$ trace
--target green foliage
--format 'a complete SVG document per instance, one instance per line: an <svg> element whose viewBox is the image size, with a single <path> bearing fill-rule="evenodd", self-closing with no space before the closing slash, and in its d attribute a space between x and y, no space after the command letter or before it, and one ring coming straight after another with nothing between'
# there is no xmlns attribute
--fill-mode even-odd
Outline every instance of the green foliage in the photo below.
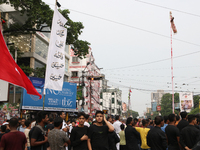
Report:
<svg viewBox="0 0 200 150"><path fill-rule="evenodd" d="M34 77L43 78L45 78L46 66L45 67L39 68L37 66L37 68L33 70Z"/></svg>
<svg viewBox="0 0 200 150"><path fill-rule="evenodd" d="M15 23L10 25L8 29L5 24L4 31L4 32L8 32L12 35L22 34L23 33L34 32L41 29L42 24L47 24L47 26L51 27L52 23L53 14L53 10L50 9L49 5L46 4L40 0L0 0L0 4L3 3L7 2L14 6L15 10L16 10L20 12L23 17L23 15L27 16L24 24ZM86 57L84 56L88 54L88 51L90 43L86 41L83 41L78 39L81 34L84 27L82 23L80 22L73 22L69 17L70 11L66 9L64 10L59 10L64 17L68 20L66 24L67 31L67 35L66 44L71 45L77 57L81 58Z"/></svg>
<svg viewBox="0 0 200 150"><path fill-rule="evenodd" d="M128 110L130 111L127 111L128 116L129 114L132 115L133 118L135 118L139 116L138 112L132 110Z"/></svg>
<svg viewBox="0 0 200 150"><path fill-rule="evenodd" d="M164 94L161 100L161 115L164 116L166 115L167 116L173 112L172 109L172 94L168 93L166 94ZM177 103L179 102L179 93L175 93L174 96L174 102ZM175 110L175 113L178 114L178 111Z"/></svg>
<svg viewBox="0 0 200 150"><path fill-rule="evenodd" d="M31 66L26 66L23 64L19 66L24 72L28 77L31 73L32 75L32 72L35 70L32 68L29 67Z"/></svg>
<svg viewBox="0 0 200 150"><path fill-rule="evenodd" d="M194 106L194 108L199 108L199 104L200 96L199 95L195 95L193 98Z"/></svg>
<svg viewBox="0 0 200 150"><path fill-rule="evenodd" d="M194 114L195 115L199 113L199 107L195 107L197 108L192 108L191 112L188 114Z"/></svg>

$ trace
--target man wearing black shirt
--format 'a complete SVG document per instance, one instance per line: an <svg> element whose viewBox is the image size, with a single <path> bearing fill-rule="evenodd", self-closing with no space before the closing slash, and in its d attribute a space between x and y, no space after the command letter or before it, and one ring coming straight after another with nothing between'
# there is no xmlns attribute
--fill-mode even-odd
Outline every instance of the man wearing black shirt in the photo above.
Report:
<svg viewBox="0 0 200 150"><path fill-rule="evenodd" d="M86 119L85 118L85 114L84 112L80 112L79 114L78 112L78 118L79 124L78 126L73 128L71 134L70 138L71 142L71 146L73 147L73 150L88 150L87 142L88 138L87 133L88 135L88 127L83 125L85 124L84 123Z"/></svg>
<svg viewBox="0 0 200 150"><path fill-rule="evenodd" d="M200 133L199 128L198 130L195 126L197 122L196 120L197 120L196 116L194 115L188 115L188 117L189 125L183 129L182 130L180 136L180 143L182 146L183 147L187 150L191 150L198 141L200 141Z"/></svg>
<svg viewBox="0 0 200 150"><path fill-rule="evenodd" d="M180 147L179 143L180 135L179 129L176 127L175 126L176 118L175 114L171 114L167 117L169 118L169 123L165 130L166 136L167 134L168 143L169 147L168 145L168 150L177 150L181 149L178 147Z"/></svg>
<svg viewBox="0 0 200 150"><path fill-rule="evenodd" d="M135 128L132 127L134 126L132 126L134 122L133 123L133 119L134 118L130 117L128 118L127 119L126 123L127 127L125 129L125 134L126 144L127 150L134 150L132 149L137 150L139 150L138 141L140 139L140 135L139 132L137 132Z"/></svg>
<svg viewBox="0 0 200 150"><path fill-rule="evenodd" d="M155 127L148 132L147 137L147 144L150 148L151 146L151 150L166 150L167 146L167 142L165 134L161 129L161 128L164 124L163 118L161 116L157 116L156 118L155 116L155 121L156 127Z"/></svg>
<svg viewBox="0 0 200 150"><path fill-rule="evenodd" d="M1 127L0 140L1 142L1 137L5 134L6 128L6 127L7 126L3 125Z"/></svg>
<svg viewBox="0 0 200 150"><path fill-rule="evenodd" d="M48 121L48 114L42 111L38 113L37 117L37 121L38 125L37 125L33 128L30 130L29 135L30 140L31 150L45 150L47 149L47 145L48 139L44 130L45 123L46 125Z"/></svg>
<svg viewBox="0 0 200 150"><path fill-rule="evenodd" d="M189 125L188 121L186 120L187 116L187 112L183 111L185 112L181 112L180 114L182 119L178 124L177 127L181 133L181 130L185 127Z"/></svg>
<svg viewBox="0 0 200 150"><path fill-rule="evenodd" d="M90 126L88 136L88 149L91 150L109 150L108 139L108 132L112 132L114 131L114 127L106 120L105 116L102 111L97 111L95 115L96 122L95 124ZM106 125L103 125L103 119L104 121Z"/></svg>

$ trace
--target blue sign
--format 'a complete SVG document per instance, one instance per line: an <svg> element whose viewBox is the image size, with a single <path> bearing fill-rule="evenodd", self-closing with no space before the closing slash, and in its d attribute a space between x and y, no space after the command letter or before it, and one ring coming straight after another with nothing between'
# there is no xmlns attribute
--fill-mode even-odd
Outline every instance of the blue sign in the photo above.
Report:
<svg viewBox="0 0 200 150"><path fill-rule="evenodd" d="M49 89L46 89L45 101L44 106L44 110L55 111L69 111L73 112L76 111L76 99L77 85L74 83L72 83L64 82L62 91L58 91ZM38 99L40 98L37 96L27 94L26 90L24 88L23 96L23 100L22 109L38 110L42 110L43 108L43 93L44 79L30 77L30 79L37 91L42 95L42 99Z"/></svg>
<svg viewBox="0 0 200 150"><path fill-rule="evenodd" d="M152 109L153 113L155 111L157 111L157 102L152 102Z"/></svg>

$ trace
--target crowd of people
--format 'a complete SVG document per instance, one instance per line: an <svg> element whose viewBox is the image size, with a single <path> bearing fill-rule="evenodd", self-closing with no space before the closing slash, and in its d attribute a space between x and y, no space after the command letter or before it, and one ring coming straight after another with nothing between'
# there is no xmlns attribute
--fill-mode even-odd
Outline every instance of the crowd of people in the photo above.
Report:
<svg viewBox="0 0 200 150"><path fill-rule="evenodd" d="M81 111L78 114L77 120L65 121L66 116L64 112L59 112L57 116L49 116L45 111L39 111L36 120L31 121L23 119L12 118L1 126L0 139L0 150L168 150L195 150L200 149L200 116L196 115L187 115L187 112L181 112L179 116L171 113L169 116L157 116L154 120L148 119L140 119L129 117L125 121L120 119L120 116L115 116L115 119L110 116L106 117L102 111L96 111L95 119L91 120L90 116Z"/></svg>

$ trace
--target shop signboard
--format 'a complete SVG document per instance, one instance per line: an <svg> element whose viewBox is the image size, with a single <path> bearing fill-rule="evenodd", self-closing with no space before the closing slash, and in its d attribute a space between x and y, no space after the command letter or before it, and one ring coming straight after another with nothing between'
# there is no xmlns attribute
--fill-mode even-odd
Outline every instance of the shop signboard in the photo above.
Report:
<svg viewBox="0 0 200 150"><path fill-rule="evenodd" d="M52 89L46 89L45 101L44 106L44 110L49 111L61 111L76 112L76 97L77 85L74 83L72 83L64 82L62 91L50 90ZM36 78L31 78L30 76L30 79L33 84L38 92L42 95L42 99L38 99L40 98L38 96L30 95L26 93L26 90L24 90L23 94L23 98L22 109L31 110L42 110L43 108L43 97L44 99L43 93L44 79Z"/></svg>

